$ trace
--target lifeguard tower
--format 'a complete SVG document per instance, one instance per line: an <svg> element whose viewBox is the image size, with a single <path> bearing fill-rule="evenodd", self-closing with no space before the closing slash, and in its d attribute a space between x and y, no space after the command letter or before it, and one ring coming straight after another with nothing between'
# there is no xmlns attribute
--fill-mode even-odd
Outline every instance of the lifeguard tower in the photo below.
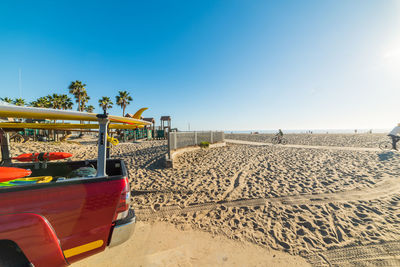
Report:
<svg viewBox="0 0 400 267"><path fill-rule="evenodd" d="M168 132L171 130L171 117L169 116L162 116L160 120L161 120L161 129Z"/></svg>
<svg viewBox="0 0 400 267"><path fill-rule="evenodd" d="M169 116L161 116L160 120L161 122L161 129L157 130L156 135L157 138L161 138L163 139L167 137L168 132L172 131L171 130L171 117Z"/></svg>

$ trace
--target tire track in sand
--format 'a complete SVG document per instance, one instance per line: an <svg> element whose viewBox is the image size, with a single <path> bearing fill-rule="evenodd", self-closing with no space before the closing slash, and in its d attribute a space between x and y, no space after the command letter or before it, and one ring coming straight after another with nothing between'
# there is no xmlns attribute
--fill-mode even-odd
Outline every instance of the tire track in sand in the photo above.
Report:
<svg viewBox="0 0 400 267"><path fill-rule="evenodd" d="M157 217L162 217L190 212L210 210L222 205L229 207L248 206L264 206L267 202L274 203L278 202L287 205L298 205L305 204L316 205L337 202L359 201L371 200L381 198L387 198L394 194L398 194L400 191L400 181L396 178L388 178L376 184L374 188L356 189L342 192L317 194L309 194L289 196L270 198L262 198L239 200L225 200L217 202L203 203L200 204L194 203L186 207L181 207L177 205L165 206L156 211L152 208L136 209L136 213L139 219L143 219ZM227 197L233 192L236 187L234 185L232 190L229 190L225 193ZM241 175L245 175L243 172L239 172L237 176L233 178L237 181Z"/></svg>
<svg viewBox="0 0 400 267"><path fill-rule="evenodd" d="M184 207L183 208L177 205L174 205L162 207L157 211L153 210L152 208L140 209L135 209L138 220L142 220L154 218L159 217L164 217L191 212L204 211L211 210L222 205L228 207L242 207L261 206L265 206L266 202L265 198L259 198L257 199L252 199L229 201L222 201L209 203L195 204Z"/></svg>
<svg viewBox="0 0 400 267"><path fill-rule="evenodd" d="M313 205L337 202L344 202L362 200L370 200L380 198L386 198L392 195L400 192L400 180L391 178L378 183L376 187L359 190L351 190L337 193L313 194L289 196L272 198L262 198L241 200L225 201L197 204L199 203L193 203L193 204L183 208L177 205L165 206L156 211L151 208L139 209L135 210L139 218L145 218L162 217L177 214L207 210L211 210L221 205L229 207L246 206L265 206L267 201L271 203L278 202L287 205L291 205L308 204ZM232 192L233 191L229 191L228 194ZM236 176L235 180L238 179Z"/></svg>
<svg viewBox="0 0 400 267"><path fill-rule="evenodd" d="M309 255L307 258L310 264L314 266L385 266L400 266L400 241L390 241L385 243L360 246L344 247L345 248L332 249L318 253L321 255Z"/></svg>
<svg viewBox="0 0 400 267"><path fill-rule="evenodd" d="M322 204L336 202L344 202L362 200L370 200L382 198L386 198L394 194L400 193L400 182L399 178L384 178L384 180L377 183L375 187L362 189L355 189L341 192L333 193L311 194L298 195L281 197L271 198L266 198L266 201L271 202L280 202L283 204L291 205L304 204Z"/></svg>
<svg viewBox="0 0 400 267"><path fill-rule="evenodd" d="M231 177L229 186L222 195L220 199L225 200L232 199L232 195L233 197L237 191L242 187L244 182L243 180L247 175L248 177L248 172L250 168L249 164L248 166L247 164L242 170L236 173Z"/></svg>

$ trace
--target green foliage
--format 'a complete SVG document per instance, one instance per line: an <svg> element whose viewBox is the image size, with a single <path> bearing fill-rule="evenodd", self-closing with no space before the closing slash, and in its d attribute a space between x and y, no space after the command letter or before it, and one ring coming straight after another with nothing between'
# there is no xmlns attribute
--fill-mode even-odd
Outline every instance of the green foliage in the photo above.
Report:
<svg viewBox="0 0 400 267"><path fill-rule="evenodd" d="M43 108L50 108L50 105L48 97L41 97L36 100L31 102L30 105L30 106L34 107Z"/></svg>
<svg viewBox="0 0 400 267"><path fill-rule="evenodd" d="M85 111L89 113L93 113L94 109L94 106L90 105L89 105L85 107Z"/></svg>
<svg viewBox="0 0 400 267"><path fill-rule="evenodd" d="M14 104L18 106L24 106L25 104L25 100L21 98L16 98L13 103Z"/></svg>
<svg viewBox="0 0 400 267"><path fill-rule="evenodd" d="M62 100L60 96L61 95L55 94L51 94L53 95L48 95L47 97L49 102L50 108L57 109L61 109L62 107Z"/></svg>
<svg viewBox="0 0 400 267"><path fill-rule="evenodd" d="M61 100L61 108L65 110L72 109L73 103L70 97L69 97L65 94L61 94L63 95L59 95L59 96Z"/></svg>
<svg viewBox="0 0 400 267"><path fill-rule="evenodd" d="M113 104L113 103L109 97L107 97L103 96L98 102L100 107L104 110L105 113L108 110L106 109L112 108Z"/></svg>
<svg viewBox="0 0 400 267"><path fill-rule="evenodd" d="M71 82L71 83L69 87L69 93L73 95L74 95L75 99L76 99L76 103L78 103L78 111L83 111L85 105L90 98L88 96L86 90L86 84L84 84L80 81L76 80L75 82Z"/></svg>
<svg viewBox="0 0 400 267"><path fill-rule="evenodd" d="M119 91L119 95L116 96L116 104L120 106L123 110L123 116L125 116L125 110L126 106L130 104L130 100L131 101L133 100L131 96L130 97L129 92L125 91Z"/></svg>
<svg viewBox="0 0 400 267"><path fill-rule="evenodd" d="M86 105L90 99L90 98L86 93L85 91L85 94L82 96L81 101L81 105L80 109L81 111L85 111L86 109Z"/></svg>
<svg viewBox="0 0 400 267"><path fill-rule="evenodd" d="M204 141L202 142L201 142L199 146L202 148L208 148L210 144L209 142Z"/></svg>
<svg viewBox="0 0 400 267"><path fill-rule="evenodd" d="M13 100L7 97L3 97L5 98L0 98L0 100L5 102L8 103L12 104L13 102Z"/></svg>
<svg viewBox="0 0 400 267"><path fill-rule="evenodd" d="M50 95L46 95L48 96L38 98L36 101L32 101L29 106L43 108L64 109L62 110L72 109L73 103L71 99L71 98L64 94L54 94Z"/></svg>

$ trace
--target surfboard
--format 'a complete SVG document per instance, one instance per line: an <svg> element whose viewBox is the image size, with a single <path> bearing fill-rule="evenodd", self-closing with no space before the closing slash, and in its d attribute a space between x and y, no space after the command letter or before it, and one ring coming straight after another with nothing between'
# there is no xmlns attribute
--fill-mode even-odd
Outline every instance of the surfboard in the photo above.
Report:
<svg viewBox="0 0 400 267"><path fill-rule="evenodd" d="M134 119L140 119L143 112L149 108L142 108L138 110L133 116Z"/></svg>
<svg viewBox="0 0 400 267"><path fill-rule="evenodd" d="M32 173L31 170L27 169L18 168L12 167L0 167L0 182L5 182L19 178L22 178L28 176Z"/></svg>
<svg viewBox="0 0 400 267"><path fill-rule="evenodd" d="M8 105L0 104L0 117L24 118L41 119L65 120L86 121L98 121L97 114L93 113L80 112L78 111L60 110L44 108L26 107L12 105ZM139 119L123 117L120 116L108 115L108 119L111 121L130 124L143 125L150 125L150 123Z"/></svg>
<svg viewBox="0 0 400 267"><path fill-rule="evenodd" d="M37 183L47 183L51 181L52 181L53 177L51 176L38 176L36 177L21 178L14 180L12 180L12 182L17 181L15 182L28 181L33 181Z"/></svg>
<svg viewBox="0 0 400 267"><path fill-rule="evenodd" d="M7 129L45 129L60 130L87 129L98 129L100 125L96 124L81 124L59 123L28 123L6 122L0 122L0 128ZM133 124L110 123L108 127L110 129L132 129L145 127L143 125Z"/></svg>
<svg viewBox="0 0 400 267"><path fill-rule="evenodd" d="M0 187L3 186L8 186L6 187L14 186L31 184L42 183L48 183L52 181L53 177L51 176L42 176L38 177L34 177L24 178L14 179L6 182L2 182L0 183Z"/></svg>
<svg viewBox="0 0 400 267"><path fill-rule="evenodd" d="M71 153L63 152L45 152L41 153L28 153L22 154L16 157L11 158L17 160L21 162L31 162L46 161L59 160L68 158L72 156L72 154Z"/></svg>

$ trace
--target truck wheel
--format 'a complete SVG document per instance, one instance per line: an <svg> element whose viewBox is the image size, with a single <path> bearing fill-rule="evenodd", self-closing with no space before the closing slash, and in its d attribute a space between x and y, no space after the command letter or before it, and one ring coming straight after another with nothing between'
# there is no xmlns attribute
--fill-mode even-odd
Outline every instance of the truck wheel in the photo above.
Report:
<svg viewBox="0 0 400 267"><path fill-rule="evenodd" d="M0 241L0 266L7 266L24 267L28 267L32 266L29 262L28 260L20 249L14 242L10 241Z"/></svg>

